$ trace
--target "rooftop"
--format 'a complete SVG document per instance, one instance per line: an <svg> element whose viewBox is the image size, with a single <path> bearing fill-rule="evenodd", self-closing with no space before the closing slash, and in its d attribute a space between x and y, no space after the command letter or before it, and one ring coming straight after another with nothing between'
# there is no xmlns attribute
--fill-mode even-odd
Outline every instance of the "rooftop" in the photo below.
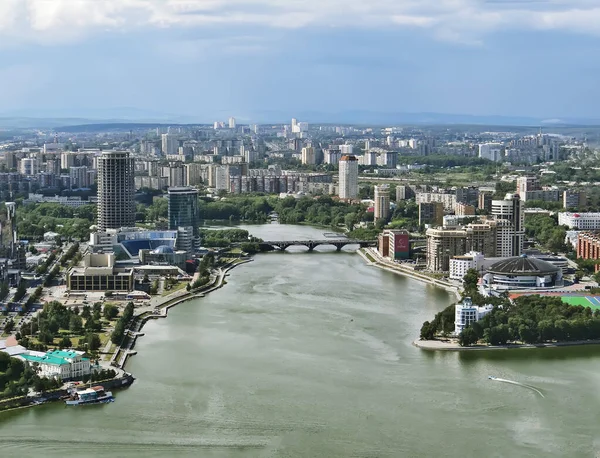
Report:
<svg viewBox="0 0 600 458"><path fill-rule="evenodd" d="M508 258L495 263L489 267L488 272L497 274L528 275L539 275L554 274L560 271L560 268L544 260L524 255Z"/></svg>

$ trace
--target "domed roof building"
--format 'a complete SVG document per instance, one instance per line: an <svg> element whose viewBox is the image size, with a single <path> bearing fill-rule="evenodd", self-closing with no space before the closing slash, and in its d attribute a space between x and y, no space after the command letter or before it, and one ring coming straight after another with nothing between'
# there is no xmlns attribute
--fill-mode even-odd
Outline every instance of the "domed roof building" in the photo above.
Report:
<svg viewBox="0 0 600 458"><path fill-rule="evenodd" d="M170 254L174 253L174 249L171 247L167 245L162 245L153 250L153 254Z"/></svg>
<svg viewBox="0 0 600 458"><path fill-rule="evenodd" d="M483 278L484 284L493 287L500 289L517 289L544 288L563 285L562 269L546 261L523 254L522 256L508 258L497 262L489 267Z"/></svg>

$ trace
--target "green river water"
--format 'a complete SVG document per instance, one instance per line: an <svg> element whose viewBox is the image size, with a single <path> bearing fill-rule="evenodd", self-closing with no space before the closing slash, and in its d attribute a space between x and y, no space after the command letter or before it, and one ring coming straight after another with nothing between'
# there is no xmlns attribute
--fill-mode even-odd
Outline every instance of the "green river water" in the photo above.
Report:
<svg viewBox="0 0 600 458"><path fill-rule="evenodd" d="M338 254L325 246L310 254L298 248L289 253L258 254L253 262L233 269L226 286L202 299L182 304L170 310L168 319L148 323L127 368L138 378L130 388L117 392L115 404L72 408L54 404L0 414L0 457L167 457L171 456L216 457L599 457L600 347L588 347L530 350L430 353L412 346L422 323L454 300L447 292L366 265L362 258L348 250ZM247 227L254 235L267 239L323 238L323 231L308 227L268 225ZM523 386L488 380L488 374L536 387L543 395Z"/></svg>

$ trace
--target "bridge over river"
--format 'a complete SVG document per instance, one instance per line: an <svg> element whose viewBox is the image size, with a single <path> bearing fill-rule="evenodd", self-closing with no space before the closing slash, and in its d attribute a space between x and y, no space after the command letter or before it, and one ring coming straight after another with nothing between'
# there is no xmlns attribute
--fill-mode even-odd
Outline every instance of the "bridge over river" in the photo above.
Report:
<svg viewBox="0 0 600 458"><path fill-rule="evenodd" d="M368 247L376 245L376 241L372 241L348 239L324 239L322 240L296 240L274 241L265 241L261 242L261 246L269 246L280 251L284 251L291 246L303 246L307 247L309 251L313 251L317 246L326 245L335 246L338 252L345 246L350 245L357 245L361 247Z"/></svg>

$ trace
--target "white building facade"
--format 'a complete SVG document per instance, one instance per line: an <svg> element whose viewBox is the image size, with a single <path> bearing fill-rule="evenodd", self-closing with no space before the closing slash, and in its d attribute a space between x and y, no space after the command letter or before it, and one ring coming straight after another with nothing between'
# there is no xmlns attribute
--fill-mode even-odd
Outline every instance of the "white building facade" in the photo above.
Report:
<svg viewBox="0 0 600 458"><path fill-rule="evenodd" d="M471 252L461 256L456 256L450 260L449 277L450 279L462 281L468 270L473 269L479 271L483 264L484 258L484 254L477 252Z"/></svg>
<svg viewBox="0 0 600 458"><path fill-rule="evenodd" d="M467 327L471 324L480 320L493 310L493 306L488 304L482 307L477 306L473 304L470 298L465 298L462 303L455 306L455 328L454 332L456 336L459 334Z"/></svg>
<svg viewBox="0 0 600 458"><path fill-rule="evenodd" d="M567 226L571 229L582 230L596 230L600 229L600 213L596 212L577 213L563 212L558 212L558 224Z"/></svg>

